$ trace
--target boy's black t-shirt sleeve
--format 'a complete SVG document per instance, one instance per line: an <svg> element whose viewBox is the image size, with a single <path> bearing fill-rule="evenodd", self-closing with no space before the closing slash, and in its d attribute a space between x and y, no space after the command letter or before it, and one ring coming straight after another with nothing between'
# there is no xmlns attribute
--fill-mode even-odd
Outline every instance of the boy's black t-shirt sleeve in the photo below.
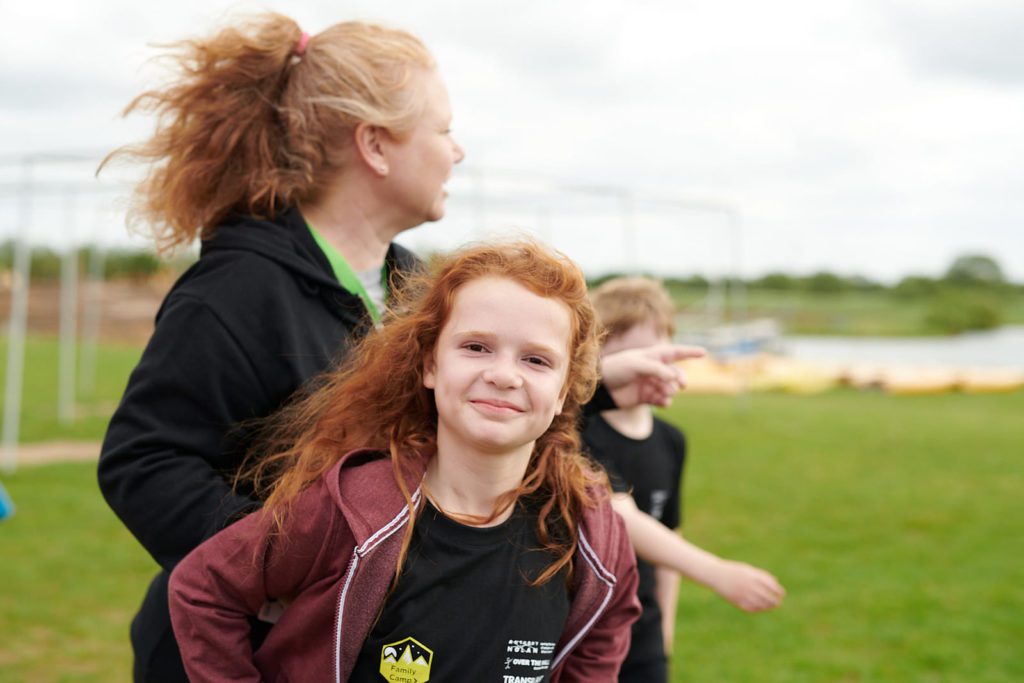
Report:
<svg viewBox="0 0 1024 683"><path fill-rule="evenodd" d="M614 449L602 439L600 433L584 430L582 446L584 453L603 468L608 476L611 487L614 493L631 493L631 486L628 480L620 470L616 460L612 455Z"/></svg>
<svg viewBox="0 0 1024 683"><path fill-rule="evenodd" d="M585 420L581 433L584 452L607 471L613 492L634 494L640 509L653 515L670 528L677 528L680 522L681 486L686 454L686 441L682 431L656 417L651 435L645 439L635 440L624 436L615 431L602 416L596 415Z"/></svg>
<svg viewBox="0 0 1024 683"><path fill-rule="evenodd" d="M585 446L592 458L607 469L614 490L629 492L640 509L671 529L680 526L681 478L686 455L686 442L682 432L661 419L655 418L651 434L644 439L632 439L616 431L603 416L597 415L587 420L582 435ZM656 595L656 573L653 565L638 560L638 581L637 594L645 612L632 628L632 643L624 670L631 666L664 659L660 612Z"/></svg>

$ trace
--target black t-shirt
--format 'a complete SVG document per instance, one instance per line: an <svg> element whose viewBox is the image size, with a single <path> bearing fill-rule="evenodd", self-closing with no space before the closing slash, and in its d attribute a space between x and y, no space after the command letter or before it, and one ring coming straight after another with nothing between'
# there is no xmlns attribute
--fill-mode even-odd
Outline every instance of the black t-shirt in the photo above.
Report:
<svg viewBox="0 0 1024 683"><path fill-rule="evenodd" d="M585 450L607 470L614 492L630 492L639 509L649 514L670 528L678 528L681 523L681 485L686 453L686 441L682 431L655 417L652 433L645 439L633 439L618 432L599 414L588 418L582 434ZM639 583L637 593L643 609L643 614L633 627L631 648L626 663L664 655L660 613L655 594L655 566L638 559Z"/></svg>
<svg viewBox="0 0 1024 683"><path fill-rule="evenodd" d="M569 599L565 569L541 586L531 587L527 581L539 575L554 558L540 547L536 532L536 516L519 503L511 517L500 525L485 528L466 526L446 517L427 502L415 525L410 548L398 585L390 596L364 645L349 680L358 682L417 681L429 680L534 683L547 681L556 646L569 614Z"/></svg>

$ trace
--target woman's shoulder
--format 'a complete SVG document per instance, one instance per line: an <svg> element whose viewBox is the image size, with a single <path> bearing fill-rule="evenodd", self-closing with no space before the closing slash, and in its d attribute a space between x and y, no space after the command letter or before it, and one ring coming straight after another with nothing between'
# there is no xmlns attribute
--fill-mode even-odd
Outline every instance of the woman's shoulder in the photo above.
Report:
<svg viewBox="0 0 1024 683"><path fill-rule="evenodd" d="M293 316L305 321L311 331L323 327L329 312L303 285L281 268L255 255L239 254L231 257L202 258L185 272L166 295L157 314L156 321L158 331L190 325L196 320L214 320L238 341L244 343L250 341L262 344L276 337L276 330L286 326L284 321ZM203 335L202 329L193 331Z"/></svg>
<svg viewBox="0 0 1024 683"><path fill-rule="evenodd" d="M391 265L404 272L409 273L418 272L424 268L424 264L420 258L413 252L397 243L392 243L389 249L388 258Z"/></svg>
<svg viewBox="0 0 1024 683"><path fill-rule="evenodd" d="M273 292L281 284L323 275L319 266L311 257L298 249L296 245L279 237L273 237L273 231L262 230L260 235L248 235L231 240L225 238L217 242L218 246L203 245L199 258L182 277L175 288L192 295L210 296L227 291L248 292ZM225 232L245 232L248 228L243 226L226 227Z"/></svg>
<svg viewBox="0 0 1024 683"><path fill-rule="evenodd" d="M289 211L274 219L265 219L248 216L234 216L218 227L201 244L199 258L179 280L172 292L191 296L210 297L236 295L249 296L278 291L280 287L299 280L317 282L328 285L336 284L330 274L326 259L319 259L316 246L297 212Z"/></svg>
<svg viewBox="0 0 1024 683"><path fill-rule="evenodd" d="M234 248L204 249L199 258L177 281L167 295L163 306L200 307L208 309L220 318L233 320L231 326L251 324L262 325L277 325L283 317L296 315L312 320L331 314L320 293L325 288L340 288L336 281L329 278L324 268L300 249L292 249L279 245L276 249L266 244L264 249Z"/></svg>
<svg viewBox="0 0 1024 683"><path fill-rule="evenodd" d="M227 291L247 289L271 290L270 286L282 278L286 273L281 266L258 254L244 251L222 251L210 253L205 253L183 273L170 292L172 296L190 297L209 300Z"/></svg>

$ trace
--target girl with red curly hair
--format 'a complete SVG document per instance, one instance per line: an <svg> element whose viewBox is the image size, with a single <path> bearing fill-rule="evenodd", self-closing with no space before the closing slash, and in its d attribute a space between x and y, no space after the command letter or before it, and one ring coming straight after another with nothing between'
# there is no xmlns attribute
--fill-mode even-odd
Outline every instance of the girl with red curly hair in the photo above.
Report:
<svg viewBox="0 0 1024 683"><path fill-rule="evenodd" d="M321 387L271 419L250 473L255 489L266 494L265 507L203 543L176 567L170 581L171 615L187 671L193 680L449 680L614 681L629 644L629 625L638 615L635 560L621 520L610 509L606 478L581 455L576 422L597 381L598 327L581 272L568 259L528 241L504 245L471 247L455 253L407 289L383 326L368 335L341 369L327 375ZM249 648L250 621L269 603L286 605L263 645L254 652Z"/></svg>

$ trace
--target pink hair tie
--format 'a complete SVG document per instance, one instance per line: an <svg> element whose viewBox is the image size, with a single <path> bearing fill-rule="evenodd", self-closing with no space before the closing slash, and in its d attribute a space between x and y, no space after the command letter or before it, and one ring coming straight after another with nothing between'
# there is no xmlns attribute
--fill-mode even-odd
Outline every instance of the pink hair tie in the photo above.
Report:
<svg viewBox="0 0 1024 683"><path fill-rule="evenodd" d="M306 32L302 32L302 34L294 49L293 50L293 54L298 57L302 57L305 53L310 37L310 35Z"/></svg>

